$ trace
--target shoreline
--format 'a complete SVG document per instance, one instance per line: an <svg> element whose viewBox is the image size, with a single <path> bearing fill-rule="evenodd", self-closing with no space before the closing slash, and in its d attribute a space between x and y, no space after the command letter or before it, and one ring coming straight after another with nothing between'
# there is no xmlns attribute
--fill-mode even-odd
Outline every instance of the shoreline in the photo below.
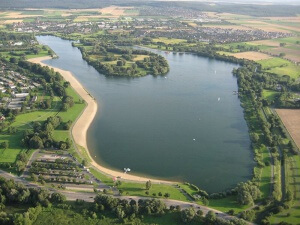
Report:
<svg viewBox="0 0 300 225"><path fill-rule="evenodd" d="M125 173L106 168L100 165L94 161L90 154L87 144L87 132L97 113L98 105L96 101L85 89L81 84L74 76L70 71L63 70L55 67L50 66L42 62L43 60L53 59L49 56L42 57L34 58L26 60L33 63L37 63L43 66L49 66L47 67L52 68L57 72L59 72L66 81L70 82L71 87L75 90L78 95L86 102L86 106L83 111L75 121L71 129L71 134L75 143L73 143L83 147L87 153L91 161L91 165L103 174L114 177L119 177L123 180L130 181L145 182L150 180L155 183L171 184L175 184L176 182L169 181L149 178ZM74 147L77 148L77 146Z"/></svg>

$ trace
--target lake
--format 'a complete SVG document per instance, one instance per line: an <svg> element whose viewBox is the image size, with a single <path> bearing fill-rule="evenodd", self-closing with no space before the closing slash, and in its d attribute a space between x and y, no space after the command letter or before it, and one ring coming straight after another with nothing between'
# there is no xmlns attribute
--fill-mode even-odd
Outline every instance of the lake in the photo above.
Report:
<svg viewBox="0 0 300 225"><path fill-rule="evenodd" d="M189 54L169 54L155 50L151 51L161 54L169 61L170 71L167 75L155 77L151 75L138 78L107 77L99 73L82 59L81 51L71 45L71 41L51 36L37 36L38 41L47 45L55 51L59 58L45 61L48 65L71 71L87 90L96 98L99 108L94 121L88 132L88 144L91 154L98 163L110 168L121 170L126 167L131 169L133 174L178 181L184 181L192 183L209 192L222 191L235 186L238 182L245 181L251 178L254 162L247 128L239 98L232 93L238 89L236 79L230 71L238 65Z"/></svg>

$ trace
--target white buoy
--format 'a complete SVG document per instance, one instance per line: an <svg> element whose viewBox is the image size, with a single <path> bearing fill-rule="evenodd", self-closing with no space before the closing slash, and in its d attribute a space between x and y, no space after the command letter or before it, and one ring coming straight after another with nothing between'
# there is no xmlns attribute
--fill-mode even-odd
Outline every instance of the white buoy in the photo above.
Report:
<svg viewBox="0 0 300 225"><path fill-rule="evenodd" d="M194 142L196 139L193 139Z"/></svg>
<svg viewBox="0 0 300 225"><path fill-rule="evenodd" d="M219 102L221 98L219 96L218 100Z"/></svg>

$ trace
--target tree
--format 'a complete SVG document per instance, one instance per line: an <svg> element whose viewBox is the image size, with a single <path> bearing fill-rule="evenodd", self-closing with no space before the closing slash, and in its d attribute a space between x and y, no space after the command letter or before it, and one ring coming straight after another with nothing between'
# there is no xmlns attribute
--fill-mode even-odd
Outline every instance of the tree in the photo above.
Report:
<svg viewBox="0 0 300 225"><path fill-rule="evenodd" d="M235 211L232 209L230 209L227 213L230 215L234 215Z"/></svg>
<svg viewBox="0 0 300 225"><path fill-rule="evenodd" d="M282 47L286 46L286 43L280 43L280 47Z"/></svg>
<svg viewBox="0 0 300 225"><path fill-rule="evenodd" d="M24 171L26 165L25 164L25 163L19 160L17 161L16 162L15 167L16 165L16 170L19 172Z"/></svg>
<svg viewBox="0 0 300 225"><path fill-rule="evenodd" d="M284 53L281 53L280 52L279 57L283 57L287 54Z"/></svg>
<svg viewBox="0 0 300 225"><path fill-rule="evenodd" d="M87 162L84 158L82 161L82 165L85 166L87 166Z"/></svg>
<svg viewBox="0 0 300 225"><path fill-rule="evenodd" d="M60 193L52 193L51 196L50 200L52 201L50 202L57 203L62 203L66 201L66 197Z"/></svg>
<svg viewBox="0 0 300 225"><path fill-rule="evenodd" d="M122 183L119 179L118 181L117 179L116 184L117 187L121 185Z"/></svg>
<svg viewBox="0 0 300 225"><path fill-rule="evenodd" d="M255 212L252 210L246 210L248 211L243 211L240 215L242 219L249 221L253 221L253 220L255 216Z"/></svg>
<svg viewBox="0 0 300 225"><path fill-rule="evenodd" d="M206 214L205 219L205 224L214 224L216 220L216 216L214 212L212 211L210 211Z"/></svg>
<svg viewBox="0 0 300 225"><path fill-rule="evenodd" d="M120 221L123 221L123 219L125 216L126 215L123 209L121 208L123 207L117 207L116 212L117 216Z"/></svg>
<svg viewBox="0 0 300 225"><path fill-rule="evenodd" d="M1 148L6 149L10 146L9 145L7 141L5 141L1 143Z"/></svg>
<svg viewBox="0 0 300 225"><path fill-rule="evenodd" d="M17 63L18 61L15 57L11 57L10 60L11 63Z"/></svg>
<svg viewBox="0 0 300 225"><path fill-rule="evenodd" d="M146 182L146 189L149 190L150 190L150 189L152 185L151 180L150 180Z"/></svg>
<svg viewBox="0 0 300 225"><path fill-rule="evenodd" d="M32 180L35 182L39 181L38 180L38 178L36 174L32 173L31 176Z"/></svg>
<svg viewBox="0 0 300 225"><path fill-rule="evenodd" d="M237 199L240 204L245 205L253 205L255 200L261 197L261 193L258 187L249 181L245 183L242 182L238 184L237 189Z"/></svg>
<svg viewBox="0 0 300 225"><path fill-rule="evenodd" d="M203 197L202 201L205 206L208 206L209 204L209 200L207 198Z"/></svg>
<svg viewBox="0 0 300 225"><path fill-rule="evenodd" d="M42 140L39 136L35 135L29 140L29 146L34 149L40 149L44 147L43 145L43 141Z"/></svg>
<svg viewBox="0 0 300 225"><path fill-rule="evenodd" d="M169 193L165 193L164 196L165 198L169 198L170 196L170 194Z"/></svg>
<svg viewBox="0 0 300 225"><path fill-rule="evenodd" d="M188 223L192 221L196 214L195 209L192 207L185 209L181 211L181 218L184 223Z"/></svg>
<svg viewBox="0 0 300 225"><path fill-rule="evenodd" d="M117 66L123 66L124 64L122 60L118 60L117 62Z"/></svg>
<svg viewBox="0 0 300 225"><path fill-rule="evenodd" d="M259 139L259 135L256 133L251 133L251 135L250 135L253 142L256 143L257 143Z"/></svg>

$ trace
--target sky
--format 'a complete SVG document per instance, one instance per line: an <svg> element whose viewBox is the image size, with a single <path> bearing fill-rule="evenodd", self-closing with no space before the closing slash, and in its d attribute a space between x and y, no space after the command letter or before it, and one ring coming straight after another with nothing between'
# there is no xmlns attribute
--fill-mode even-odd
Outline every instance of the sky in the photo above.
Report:
<svg viewBox="0 0 300 225"><path fill-rule="evenodd" d="M266 4L270 3L281 4L300 4L300 0L157 0L160 1L190 1L207 2L219 2L236 3L243 3L247 4L262 3Z"/></svg>

